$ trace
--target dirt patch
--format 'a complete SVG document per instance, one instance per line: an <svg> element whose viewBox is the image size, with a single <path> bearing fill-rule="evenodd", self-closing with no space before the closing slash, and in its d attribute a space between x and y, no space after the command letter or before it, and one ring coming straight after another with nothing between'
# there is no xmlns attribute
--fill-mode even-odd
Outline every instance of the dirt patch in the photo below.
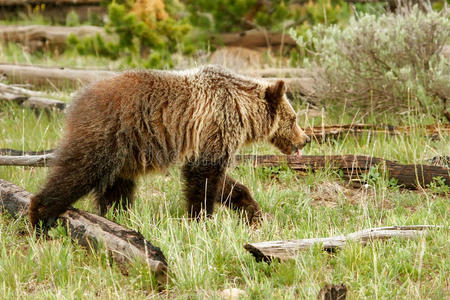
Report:
<svg viewBox="0 0 450 300"><path fill-rule="evenodd" d="M337 182L330 182L326 181L318 184L314 186L310 193L312 200L313 205L323 206L330 207L336 207L339 203L341 199L345 199L346 202L352 204L358 204L362 202L366 202L369 200L373 200L375 196L374 190L370 187L363 186L359 188L352 188L352 187L343 185Z"/></svg>

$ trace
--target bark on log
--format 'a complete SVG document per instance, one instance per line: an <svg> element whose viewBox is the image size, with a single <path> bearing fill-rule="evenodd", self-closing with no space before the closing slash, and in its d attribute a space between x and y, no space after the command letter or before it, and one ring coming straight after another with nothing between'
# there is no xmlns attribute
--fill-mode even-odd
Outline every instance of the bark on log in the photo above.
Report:
<svg viewBox="0 0 450 300"><path fill-rule="evenodd" d="M37 155L17 155L13 156L7 155L0 155L0 166L21 166L40 167L44 167L51 166L52 161L54 156L51 152L47 154Z"/></svg>
<svg viewBox="0 0 450 300"><path fill-rule="evenodd" d="M398 184L406 188L414 189L420 186L424 187L432 182L435 177L442 177L446 185L450 185L450 169L445 167L424 165L404 164L399 164L395 162L374 157L353 155L307 156L298 157L294 156L260 155L262 156L248 155L238 155L235 159L239 162L247 161L252 163L256 166L278 166L286 164L292 169L299 172L304 172L310 170L322 169L326 167L342 170L345 177L352 179L360 179L362 174L368 173L370 167L380 165L387 171L390 178L395 178Z"/></svg>
<svg viewBox="0 0 450 300"><path fill-rule="evenodd" d="M71 208L59 217L67 227L71 238L84 246L97 248L100 244L110 251L113 258L120 264L126 264L135 259L140 260L148 264L149 268L154 272L159 283L164 284L167 282L167 265L166 260L161 250L153 245L148 241L139 233L125 228L115 223L104 218L78 209ZM5 180L0 179L0 211L5 211L15 217L21 217L27 215L29 200L32 195L23 189Z"/></svg>
<svg viewBox="0 0 450 300"><path fill-rule="evenodd" d="M329 138L343 137L344 136L353 133L361 133L365 132L378 133L393 135L407 134L413 131L422 131L422 129L418 127L402 126L397 126L385 125L387 126L368 124L350 124L348 125L340 125L320 126L303 128L303 131L314 140L319 142ZM450 124L432 124L424 126L424 130L427 135L438 136L444 134L450 134Z"/></svg>
<svg viewBox="0 0 450 300"><path fill-rule="evenodd" d="M336 285L330 284L325 284L325 286L320 290L318 295L317 300L345 300L347 292L347 287L343 284Z"/></svg>
<svg viewBox="0 0 450 300"><path fill-rule="evenodd" d="M228 46L236 46L249 48L262 47L270 47L283 45L296 46L295 40L287 33L282 33L270 32L258 30L251 30L247 31L234 33L226 33L217 35L213 35L210 39L217 44L220 44Z"/></svg>
<svg viewBox="0 0 450 300"><path fill-rule="evenodd" d="M7 148L0 148L0 155L5 156L24 156L29 155L27 156L34 155L42 155L51 153L55 150L51 149L50 150L34 151L30 151L18 150Z"/></svg>
<svg viewBox="0 0 450 300"><path fill-rule="evenodd" d="M256 166L261 166L274 167L287 164L292 169L298 172L321 169L329 167L343 171L344 176L350 179L360 179L362 174L368 173L370 167L380 165L387 171L390 178L395 178L400 186L407 188L415 189L419 186L424 187L432 182L436 176L442 177L445 184L450 185L450 169L439 166L404 164L399 164L395 162L378 158L367 156L345 155L319 156L305 156L299 157L295 156L259 155L237 155L235 160L239 163L250 162ZM42 155L16 156L0 156L0 165L13 166L33 166L37 167L48 166L52 165L53 153Z"/></svg>
<svg viewBox="0 0 450 300"><path fill-rule="evenodd" d="M11 101L15 103L24 107L28 107L34 109L41 109L52 110L50 109L64 110L66 107L66 103L62 101L47 98L43 97L44 93L29 90L19 87L10 86L0 83L0 101Z"/></svg>
<svg viewBox="0 0 450 300"><path fill-rule="evenodd" d="M117 72L102 70L91 70L75 69L56 67L35 66L29 65L0 64L0 73L4 75L12 83L27 83L39 86L49 86L68 87L66 86L79 87L97 80L114 76Z"/></svg>
<svg viewBox="0 0 450 300"><path fill-rule="evenodd" d="M73 34L79 37L93 36L97 34L104 36L107 36L103 28L94 26L87 26L87 25L75 27L57 26L33 25L26 26L6 25L0 25L0 40L5 43L12 42L21 44L27 47L32 52L36 50L45 50L64 49L66 46L66 42L69 35Z"/></svg>
<svg viewBox="0 0 450 300"><path fill-rule="evenodd" d="M28 83L43 86L56 86L60 87L73 86L78 87L97 80L113 76L119 72L103 70L88 70L64 68L24 65L0 64L0 73L7 77L11 83ZM306 78L264 78L264 80L272 81L281 80L279 79L285 80L289 92L294 93L311 96L314 94L314 78L304 77Z"/></svg>
<svg viewBox="0 0 450 300"><path fill-rule="evenodd" d="M412 225L410 226L393 226L367 229L355 232L348 235L341 235L324 238L313 238L297 240L273 241L246 244L244 248L250 252L254 256L257 261L264 261L269 262L274 259L285 260L293 258L302 250L310 248L317 244L321 244L323 249L327 251L335 251L336 249L345 247L348 242L356 242L364 245L373 240L384 240L392 238L402 238L411 239L425 234L427 229L443 228L441 226L429 225Z"/></svg>

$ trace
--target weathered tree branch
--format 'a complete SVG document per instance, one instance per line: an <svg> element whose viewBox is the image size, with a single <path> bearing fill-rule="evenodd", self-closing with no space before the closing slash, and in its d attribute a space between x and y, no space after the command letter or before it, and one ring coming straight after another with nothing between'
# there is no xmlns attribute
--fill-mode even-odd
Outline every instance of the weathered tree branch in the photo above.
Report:
<svg viewBox="0 0 450 300"><path fill-rule="evenodd" d="M443 228L441 226L427 225L412 225L410 226L393 226L367 229L355 232L348 235L341 235L324 238L313 238L297 240L273 241L246 244L244 248L254 255L257 261L264 261L269 262L274 259L285 260L295 257L299 251L313 247L314 245L321 244L323 249L329 251L334 251L335 249L345 247L348 242L356 242L364 245L373 240L384 240L392 238L402 238L411 239L425 234L427 229Z"/></svg>
<svg viewBox="0 0 450 300"><path fill-rule="evenodd" d="M399 164L395 162L378 158L368 156L346 155L314 156L316 155L297 157L298 156L256 155L236 155L236 161L240 163L249 162L257 166L264 166L273 167L283 165L287 165L292 169L299 172L304 172L310 170L322 169L327 167L342 171L345 177L351 179L361 179L361 176L369 171L370 167L379 165L387 171L390 178L395 178L400 186L414 189L420 186L424 187L432 182L437 177L442 177L445 184L450 185L450 169L439 166L404 164ZM0 156L0 165L15 166L33 166L37 167L46 166L51 166L54 155L50 153L43 155L5 156Z"/></svg>
<svg viewBox="0 0 450 300"><path fill-rule="evenodd" d="M159 283L164 284L167 282L167 265L166 260L161 250L153 245L148 241L139 233L125 228L118 224L101 217L78 209L71 208L59 217L67 227L71 238L75 240L83 246L92 247L96 247L100 244L110 251L113 258L120 264L125 264L136 259L145 262L155 274ZM0 179L0 211L5 211L15 217L25 216L27 214L30 198L32 195L23 189L5 180Z"/></svg>
<svg viewBox="0 0 450 300"><path fill-rule="evenodd" d="M107 78L118 74L117 72L104 70L89 70L39 66L29 65L7 64L0 64L0 73L7 77L10 82L15 83L28 83L40 86L48 86L48 85L61 87L72 86L78 87L87 84L96 80ZM285 80L289 92L294 93L298 93L310 96L314 94L314 79L309 77L299 78L271 78L264 78L264 80L273 81L282 79ZM256 71L252 71L247 74L252 75Z"/></svg>
<svg viewBox="0 0 450 300"><path fill-rule="evenodd" d="M378 133L393 135L407 134L413 131L417 131L422 132L421 128L406 126L397 126L385 125L387 126L368 124L351 124L347 125L335 125L325 126L309 127L303 128L303 131L314 140L319 142L325 140L323 139L341 137L353 133L361 133L365 132ZM450 134L450 124L433 124L424 126L425 134L434 136L438 136L444 134Z"/></svg>
<svg viewBox="0 0 450 300"><path fill-rule="evenodd" d="M442 177L447 185L450 185L450 169L438 166L403 164L399 164L395 162L374 157L353 155L307 156L298 157L296 156L287 156L265 155L260 156L250 155L242 155L235 158L239 162L250 162L257 166L277 166L287 164L290 168L299 172L304 172L310 170L322 169L328 167L335 169L342 170L344 176L350 179L360 179L361 175L367 173L370 169L370 167L379 165L387 171L390 178L395 178L398 184L404 187L414 189L420 186L424 187L433 181L435 177Z"/></svg>
<svg viewBox="0 0 450 300"><path fill-rule="evenodd" d="M26 65L12 64L0 64L0 73L4 75L12 83L27 83L39 86L56 86L60 87L73 86L78 87L92 82L98 80L114 76L117 72L102 70L89 70L53 67Z"/></svg>
<svg viewBox="0 0 450 300"><path fill-rule="evenodd" d="M35 151L30 151L18 150L7 148L0 148L0 156L23 156L38 155L42 155L51 153L55 150L51 149L49 150Z"/></svg>
<svg viewBox="0 0 450 300"><path fill-rule="evenodd" d="M67 38L72 34L81 37L94 36L99 33L102 36L107 36L103 28L94 26L87 26L87 25L75 27L59 26L33 25L24 26L6 25L0 25L0 40L6 43L11 42L22 44L27 47L30 51L45 50L64 49L67 44Z"/></svg>
<svg viewBox="0 0 450 300"><path fill-rule="evenodd" d="M7 155L0 155L0 165L5 166L22 166L43 167L50 166L54 157L52 153L40 155L17 155L13 156Z"/></svg>
<svg viewBox="0 0 450 300"><path fill-rule="evenodd" d="M10 101L15 103L24 107L28 107L34 109L43 109L52 110L50 109L64 110L66 107L66 103L62 101L58 100L50 99L42 95L46 95L41 92L32 91L21 87L17 87L4 84L0 82L0 101Z"/></svg>

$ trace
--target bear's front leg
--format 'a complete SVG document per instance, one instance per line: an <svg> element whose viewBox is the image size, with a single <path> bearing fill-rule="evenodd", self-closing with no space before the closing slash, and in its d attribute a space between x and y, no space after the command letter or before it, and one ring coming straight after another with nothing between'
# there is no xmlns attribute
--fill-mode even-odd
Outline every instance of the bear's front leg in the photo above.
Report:
<svg viewBox="0 0 450 300"><path fill-rule="evenodd" d="M192 218L198 219L204 216L211 216L214 209L214 204L218 196L218 192L219 186L223 179L226 167L225 164L215 161L209 161L205 159L197 159L199 160L189 161L183 166L182 173L185 180L185 185L184 190L187 201L189 217Z"/></svg>
<svg viewBox="0 0 450 300"><path fill-rule="evenodd" d="M223 178L224 180L220 187L222 191L219 191L220 195L217 199L219 202L235 210L242 211L248 223L252 224L256 224L260 222L262 217L262 212L260 208L258 203L254 200L250 193L249 189L244 185L238 182L231 177L226 174Z"/></svg>

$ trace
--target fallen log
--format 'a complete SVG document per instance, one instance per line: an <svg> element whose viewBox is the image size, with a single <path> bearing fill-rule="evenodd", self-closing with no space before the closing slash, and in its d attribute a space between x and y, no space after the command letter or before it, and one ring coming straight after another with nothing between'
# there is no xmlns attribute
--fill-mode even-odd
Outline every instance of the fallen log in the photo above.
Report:
<svg viewBox="0 0 450 300"><path fill-rule="evenodd" d="M4 84L0 83L0 101L8 101L13 102L24 107L28 107L32 109L43 109L52 110L50 109L64 110L66 107L66 103L62 101L58 100L50 99L46 97L43 97L44 93L28 90L24 88L11 86Z"/></svg>
<svg viewBox="0 0 450 300"><path fill-rule="evenodd" d="M89 70L53 67L13 64L0 64L0 74L2 74L12 83L27 83L42 86L49 86L68 87L66 86L79 87L100 79L111 77L119 73L118 72L105 70ZM289 92L294 93L298 93L310 96L314 94L314 79L309 77L299 78L274 78L264 78L264 80L272 81L281 80L279 79L285 80Z"/></svg>
<svg viewBox="0 0 450 300"><path fill-rule="evenodd" d="M7 148L0 148L0 156L23 156L38 155L42 155L46 154L51 153L55 150L52 149L48 150L36 151L32 151L18 150Z"/></svg>
<svg viewBox="0 0 450 300"><path fill-rule="evenodd" d="M232 33L225 33L211 36L212 42L219 45L244 47L248 48L265 47L282 46L280 45L289 46L297 46L296 41L287 33L269 32L261 30L252 29L247 31Z"/></svg>
<svg viewBox="0 0 450 300"><path fill-rule="evenodd" d="M388 172L388 176L397 180L398 185L406 188L415 189L420 186L424 187L432 182L437 177L442 177L445 184L450 185L450 169L440 166L405 164L399 164L393 161L368 156L346 155L333 155L327 156L305 155L301 157L293 156L263 155L237 155L235 159L239 163L249 162L255 166L276 167L282 165L286 165L298 172L302 173L311 170L330 168L342 171L345 178L352 179L361 180L362 175L370 171L370 168L374 166L381 166L384 170ZM54 155L51 153L41 155L7 156L0 156L0 165L7 166L31 166L36 167L51 166Z"/></svg>
<svg viewBox="0 0 450 300"><path fill-rule="evenodd" d="M77 27L59 26L33 25L24 26L10 25L0 25L0 40L5 43L12 42L24 45L31 52L38 50L44 50L65 49L67 38L71 35L75 35L80 38L90 36L94 36L98 34L102 36L106 36L105 30L101 27L91 26L86 25Z"/></svg>
<svg viewBox="0 0 450 300"><path fill-rule="evenodd" d="M324 238L313 238L297 240L273 241L246 244L244 248L252 254L257 261L264 261L269 262L274 259L287 260L295 257L301 250L308 249L316 245L320 244L324 250L333 252L337 249L345 247L349 242L360 243L364 245L374 240L386 240L392 238L400 238L411 239L426 234L428 229L433 229L442 228L442 226L428 225L411 225L409 226L393 226L367 229L355 232L348 235L341 235Z"/></svg>
<svg viewBox="0 0 450 300"><path fill-rule="evenodd" d="M0 166L20 166L41 167L45 167L50 166L55 156L51 153L47 153L49 154L35 155L0 155Z"/></svg>
<svg viewBox="0 0 450 300"><path fill-rule="evenodd" d="M414 164L399 164L395 162L375 157L354 155L340 155L318 156L313 155L300 157L294 156L263 155L259 156L251 155L238 155L235 159L239 162L249 162L257 166L262 166L273 167L283 165L283 164L298 172L305 172L309 170L313 170L327 168L342 170L344 178L361 180L361 175L369 172L371 167L380 165L387 172L389 177L397 180L398 185L408 188L414 189L420 186L424 187L432 182L437 177L442 177L446 185L450 185L450 169L445 167Z"/></svg>
<svg viewBox="0 0 450 300"><path fill-rule="evenodd" d="M351 124L347 125L340 125L320 126L303 128L303 131L314 140L318 142L322 141L328 138L333 138L342 137L351 133L362 133L366 132L393 135L407 134L413 131L420 131L424 130L426 135L438 136L444 134L450 134L450 124L433 124L422 127L400 126L364 124Z"/></svg>
<svg viewBox="0 0 450 300"><path fill-rule="evenodd" d="M102 70L91 70L75 69L59 67L36 66L30 65L8 64L0 64L0 73L4 75L12 83L27 83L39 86L47 86L68 87L66 86L79 87L97 80L114 76L117 72Z"/></svg>
<svg viewBox="0 0 450 300"><path fill-rule="evenodd" d="M140 260L146 263L156 276L157 280L161 285L167 283L167 263L163 253L159 248L153 245L148 241L139 233L125 228L118 224L96 215L80 210L74 208L70 208L63 214L60 217L66 227L72 239L84 246L97 248L101 244L110 252L113 258L120 264L126 264L133 260ZM20 187L13 184L5 180L0 179L0 211L4 211L17 218L22 217L27 215L31 194Z"/></svg>

